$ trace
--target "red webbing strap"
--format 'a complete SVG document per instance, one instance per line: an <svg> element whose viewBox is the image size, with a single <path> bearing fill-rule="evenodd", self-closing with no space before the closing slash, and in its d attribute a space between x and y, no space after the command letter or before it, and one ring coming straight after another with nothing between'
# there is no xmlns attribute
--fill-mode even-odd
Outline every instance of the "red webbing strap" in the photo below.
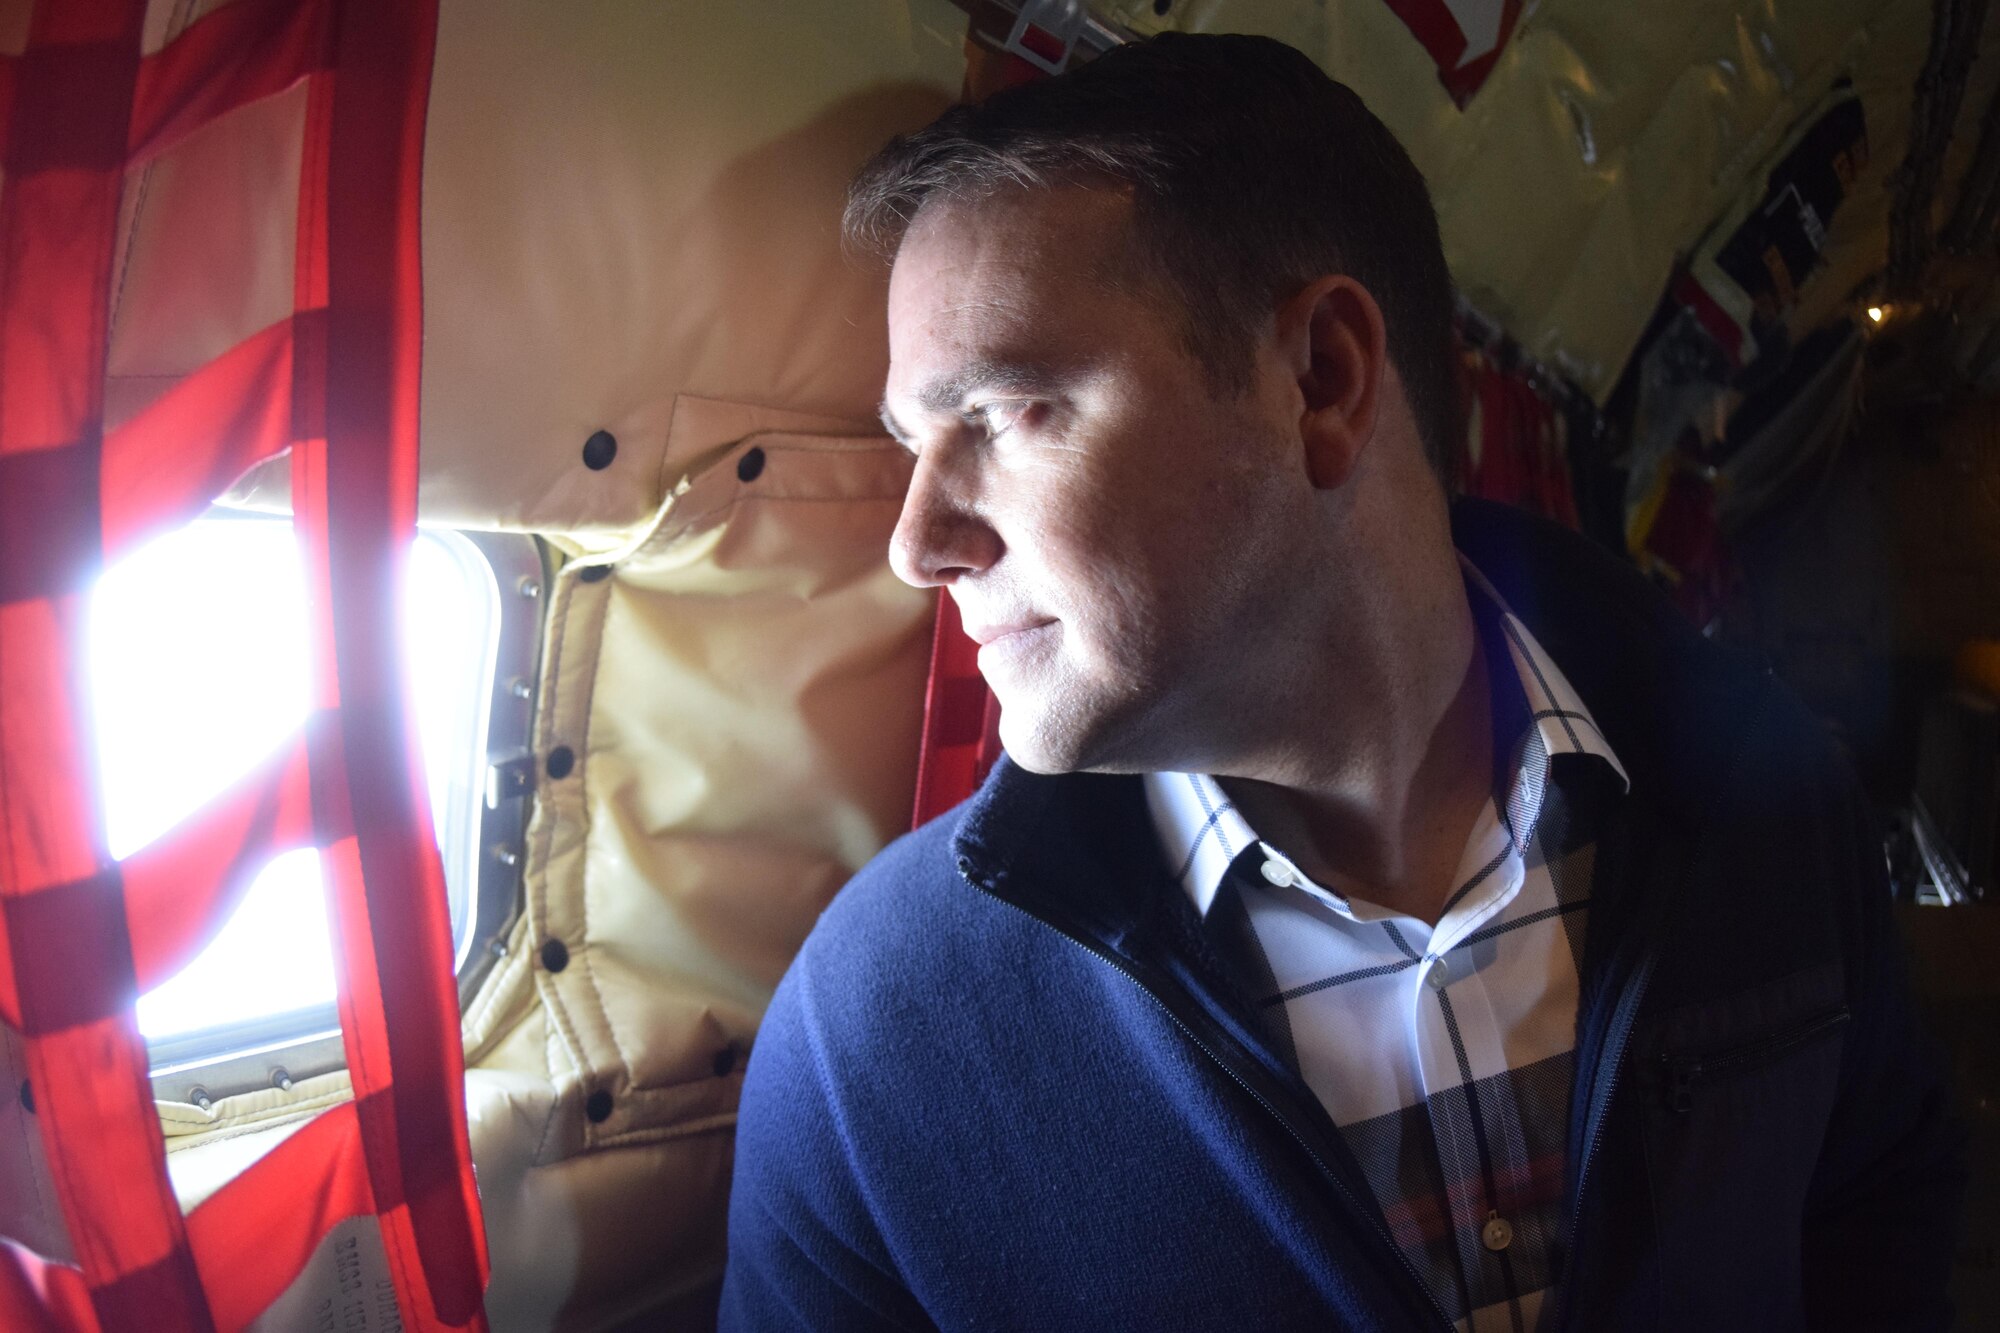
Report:
<svg viewBox="0 0 2000 1333"><path fill-rule="evenodd" d="M42 1035L115 1016L131 1004L124 988L66 985L65 978L77 968L90 969L107 933L129 940L131 991L149 991L185 966L227 918L241 894L275 854L326 839L316 828L310 793L306 738L302 736L192 816L109 871L10 900L4 915L8 933L34 952L17 973L11 959L0 981L0 1018L25 1035ZM327 727L316 724L305 733L326 740ZM89 921L94 934L77 928Z"/></svg>
<svg viewBox="0 0 2000 1333"><path fill-rule="evenodd" d="M1507 0L1500 7L1500 20L1492 49L1466 61L1466 35L1458 23L1458 18L1446 0L1383 0L1438 65L1438 80L1459 106L1464 106L1492 72L1520 20L1520 0Z"/></svg>
<svg viewBox="0 0 2000 1333"><path fill-rule="evenodd" d="M976 790L1002 751L998 735L999 708L977 668L978 645L965 635L954 601L940 588L925 703L913 827L918 826L952 807Z"/></svg>
<svg viewBox="0 0 2000 1333"><path fill-rule="evenodd" d="M1440 80L1457 105L1463 107L1482 86L1497 65L1520 19L1522 0L1506 0L1499 23L1497 40L1493 48L1480 57L1448 70L1440 68Z"/></svg>
<svg viewBox="0 0 2000 1333"><path fill-rule="evenodd" d="M329 6L324 0L235 0L203 16L159 51L144 58L138 76L128 137L128 166L136 166L172 147L190 132L230 110L281 91L326 66Z"/></svg>
<svg viewBox="0 0 2000 1333"><path fill-rule="evenodd" d="M277 1298L329 1230L339 1222L375 1211L356 1104L348 1102L323 1112L260 1160L252 1171L236 1177L188 1216L188 1233L197 1264L210 1294L219 1328L242 1329Z"/></svg>
<svg viewBox="0 0 2000 1333"><path fill-rule="evenodd" d="M0 1236L0 1315L5 1315L8 1333L96 1333L98 1327L88 1291L78 1270L67 1265L53 1264Z"/></svg>
<svg viewBox="0 0 2000 1333"><path fill-rule="evenodd" d="M1462 62L1469 42L1447 0L1383 0L1430 54L1438 71L1440 81L1459 107L1463 107L1489 77L1520 18L1521 0L1505 0L1499 20L1494 47L1468 62Z"/></svg>
<svg viewBox="0 0 2000 1333"><path fill-rule="evenodd" d="M212 937L215 927L230 918L242 894L277 854L316 843L306 737L325 729L311 724L305 732L196 814L121 862L127 927L133 943L135 984L142 993L159 985L184 968Z"/></svg>
<svg viewBox="0 0 2000 1333"><path fill-rule="evenodd" d="M268 1173L260 1186L247 1173L228 1183L187 1218L188 1242L211 1299L217 1328L243 1329L283 1293L294 1272L272 1262L272 1254L305 1257L338 1222L372 1212L373 1205L354 1104L331 1107L291 1135L257 1164ZM69 1266L51 1263L0 1237L0 1311L7 1333L123 1333L160 1326L150 1321L128 1325L100 1325L81 1273Z"/></svg>
<svg viewBox="0 0 2000 1333"><path fill-rule="evenodd" d="M8 987L15 990L37 1120L96 1322L113 1329L206 1330L212 1326L164 1163L164 1145L147 1075L146 1051L131 1018L133 966L117 869L106 854L96 802L83 662L83 592L100 563L98 478L109 286L145 0L73 0L36 7L25 52L16 59L0 201L0 921ZM0 1290L0 1322L11 1328L58 1317L76 1325L75 1280L47 1272L40 1284L9 1279Z"/></svg>
<svg viewBox="0 0 2000 1333"><path fill-rule="evenodd" d="M102 557L107 564L151 535L176 528L200 514L212 500L253 465L288 448L292 440L292 392L294 327L307 326L302 338L316 338L325 313L314 309L271 325L190 374L140 414L104 436L100 466L100 514ZM170 451L158 447L161 440L176 442Z"/></svg>
<svg viewBox="0 0 2000 1333"><path fill-rule="evenodd" d="M43 0L24 56L7 63L15 87L0 200L0 1010L23 1032L41 1132L80 1265L54 1265L11 1244L0 1248L0 1329L240 1329L290 1284L337 1221L377 1213L406 1328L484 1327L485 1240L472 1178L446 899L397 666L399 563L414 534L421 309L419 199L422 137L436 21L434 0L325 0L288 13L261 0L237 0L143 65L138 55L144 0ZM81 672L82 593L107 555L189 516L242 469L294 441L296 522L313 587L317 710L297 743L121 866L103 853ZM139 990L171 972L225 916L233 896L275 851L309 842L325 849L355 1100L303 1128L183 1221L164 1169L164 1147L131 1006ZM127 146L151 151L225 110L325 65L313 81L301 180L296 315L235 347L110 437L101 435L105 310Z"/></svg>
<svg viewBox="0 0 2000 1333"><path fill-rule="evenodd" d="M415 537L421 374L422 306L420 203L425 122L437 4L403 2L342 5L334 25L334 76L319 76L308 106L308 162L325 161L324 188L301 202L301 298L325 283L324 439L301 440L294 461L294 506L312 582L334 633L321 639L316 673L322 704L337 704L344 793L355 834L332 843L325 855L341 984L341 1018L369 1177L406 1328L484 1327L485 1243L465 1120L463 1054L447 901L398 652L402 561Z"/></svg>

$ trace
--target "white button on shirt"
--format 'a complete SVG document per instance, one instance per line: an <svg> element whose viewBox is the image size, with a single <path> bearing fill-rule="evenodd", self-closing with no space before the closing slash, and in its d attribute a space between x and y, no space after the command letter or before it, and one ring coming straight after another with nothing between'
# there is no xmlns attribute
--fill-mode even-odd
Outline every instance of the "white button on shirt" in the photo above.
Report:
<svg viewBox="0 0 2000 1333"><path fill-rule="evenodd" d="M1170 866L1204 918L1227 878L1240 896L1271 984L1258 1007L1291 1045L1285 1054L1348 1140L1396 1238L1449 1314L1473 1332L1531 1326L1554 1276L1554 1247L1591 848L1570 825L1567 805L1549 781L1552 755L1585 755L1621 788L1625 772L1553 662L1468 563L1467 587L1487 643L1497 719L1518 718L1520 741L1506 750L1496 792L1476 821L1458 860L1454 889L1435 927L1320 886L1249 826L1213 777L1159 772L1146 777L1149 806Z"/></svg>

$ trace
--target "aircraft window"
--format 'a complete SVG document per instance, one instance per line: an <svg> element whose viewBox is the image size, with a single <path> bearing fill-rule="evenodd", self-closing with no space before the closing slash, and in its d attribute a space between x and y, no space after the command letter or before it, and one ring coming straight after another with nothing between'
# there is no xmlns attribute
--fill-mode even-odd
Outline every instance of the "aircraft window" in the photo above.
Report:
<svg viewBox="0 0 2000 1333"><path fill-rule="evenodd" d="M121 859L170 829L296 734L310 711L310 653L304 572L288 518L216 512L142 548L104 573L90 598L88 667L109 851ZM447 887L461 994L469 994L509 923L519 893L515 863L526 798L486 800L489 750L525 744L539 607L540 557L531 538L422 529L406 566L405 662ZM333 955L317 851L309 848L280 854L263 869L217 934L181 971L138 999L157 1095L197 1103L342 1067Z"/></svg>

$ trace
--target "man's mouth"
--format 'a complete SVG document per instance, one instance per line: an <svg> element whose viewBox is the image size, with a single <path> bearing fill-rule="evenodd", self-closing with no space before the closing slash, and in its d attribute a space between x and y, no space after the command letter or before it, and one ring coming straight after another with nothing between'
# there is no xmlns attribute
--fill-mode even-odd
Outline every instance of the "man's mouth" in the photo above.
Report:
<svg viewBox="0 0 2000 1333"><path fill-rule="evenodd" d="M983 648L1015 635L1022 634L1054 623L1053 618L1023 618L1004 622L986 623L966 622L964 626L966 634Z"/></svg>

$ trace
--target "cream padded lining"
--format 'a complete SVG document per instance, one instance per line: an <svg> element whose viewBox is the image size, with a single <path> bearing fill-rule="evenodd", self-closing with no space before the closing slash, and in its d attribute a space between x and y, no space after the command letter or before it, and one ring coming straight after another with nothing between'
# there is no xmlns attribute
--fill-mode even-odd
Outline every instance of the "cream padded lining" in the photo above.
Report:
<svg viewBox="0 0 2000 1333"><path fill-rule="evenodd" d="M548 1069L613 1094L610 1117L587 1128L588 1143L610 1142L732 1112L743 1059L772 986L833 890L908 820L931 600L894 580L881 558L909 475L908 455L883 437L784 431L788 414L686 400L677 409L671 455L702 460L704 470L679 484L649 531L615 558L611 577L587 583L574 563L553 582L536 752L567 744L582 760L569 778L544 784L527 840L528 933L516 942L538 959L545 940L562 942L568 966L508 971L509 984L534 984L550 1014ZM739 463L755 450L764 461L753 481L741 479Z"/></svg>

